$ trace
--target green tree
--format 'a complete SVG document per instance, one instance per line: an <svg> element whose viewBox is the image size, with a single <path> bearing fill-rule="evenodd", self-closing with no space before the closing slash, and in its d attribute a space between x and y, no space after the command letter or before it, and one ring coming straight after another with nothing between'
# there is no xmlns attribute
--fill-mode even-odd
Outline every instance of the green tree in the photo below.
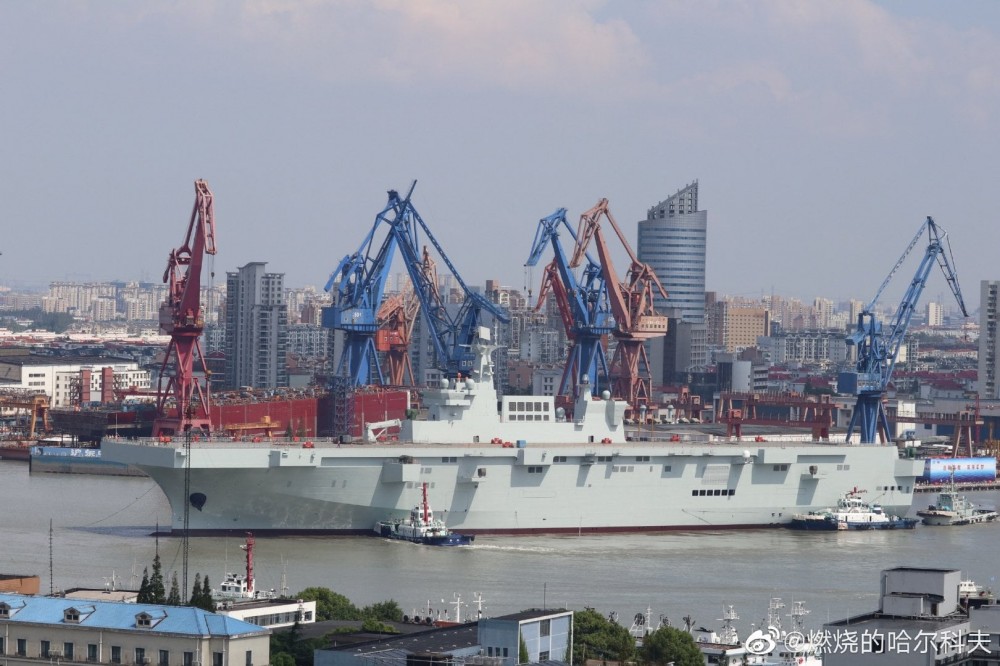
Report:
<svg viewBox="0 0 1000 666"><path fill-rule="evenodd" d="M364 607L361 611L362 618L370 618L381 621L400 622L402 619L403 613L398 603L393 600L387 600Z"/></svg>
<svg viewBox="0 0 1000 666"><path fill-rule="evenodd" d="M626 628L611 621L593 609L588 609L573 614L573 663L583 664L587 658L593 659L597 658L622 662L630 661L635 658L635 641Z"/></svg>
<svg viewBox="0 0 1000 666"><path fill-rule="evenodd" d="M174 572L172 576L170 591L166 599L166 604L174 606L181 606L181 601L178 581L176 572Z"/></svg>
<svg viewBox="0 0 1000 666"><path fill-rule="evenodd" d="M166 603L166 595L163 578L161 561L158 553L154 556L152 572L149 581L149 588L151 603L162 604Z"/></svg>
<svg viewBox="0 0 1000 666"><path fill-rule="evenodd" d="M20 310L10 311L5 314L12 319L30 319L32 323L31 327L37 329L41 329L59 333L65 332L73 322L73 315L66 313L45 313L39 307L27 310ZM25 327L12 323L7 325L15 331L25 330Z"/></svg>
<svg viewBox="0 0 1000 666"><path fill-rule="evenodd" d="M519 649L518 664L525 664L530 661L530 657L526 643L523 636L519 635Z"/></svg>
<svg viewBox="0 0 1000 666"><path fill-rule="evenodd" d="M295 645L300 641L302 636L301 625L297 622L286 630L273 630L270 637L271 666L295 666L295 659L293 655L295 650ZM278 662L278 657L287 657L287 661Z"/></svg>
<svg viewBox="0 0 1000 666"><path fill-rule="evenodd" d="M316 601L316 621L335 620L356 620L361 619L361 613L353 603L343 595L324 587L308 587L299 593L295 598Z"/></svg>
<svg viewBox="0 0 1000 666"><path fill-rule="evenodd" d="M200 607L201 585L201 578L200 573L196 573L188 605L194 607Z"/></svg>
<svg viewBox="0 0 1000 666"><path fill-rule="evenodd" d="M194 607L210 611L215 611L215 604L211 594L211 588L207 587L208 579L207 574L203 580L200 573L196 573L190 599L188 605Z"/></svg>
<svg viewBox="0 0 1000 666"><path fill-rule="evenodd" d="M200 607L213 612L215 610L215 606L208 575L206 574L203 579L200 599L202 603Z"/></svg>
<svg viewBox="0 0 1000 666"><path fill-rule="evenodd" d="M362 622L361 629L363 632L387 634L392 634L399 633L396 629L372 617L366 617Z"/></svg>
<svg viewBox="0 0 1000 666"><path fill-rule="evenodd" d="M704 657L698 648L693 638L688 632L668 626L663 626L644 638L641 650L641 657L645 662L662 666L672 662L676 666L702 666L705 662Z"/></svg>
<svg viewBox="0 0 1000 666"><path fill-rule="evenodd" d="M137 597L137 603L151 603L150 586L148 567L144 567L143 574Z"/></svg>
<svg viewBox="0 0 1000 666"><path fill-rule="evenodd" d="M286 652L280 652L276 654L272 653L271 660L271 666L297 666L294 657L290 654Z"/></svg>

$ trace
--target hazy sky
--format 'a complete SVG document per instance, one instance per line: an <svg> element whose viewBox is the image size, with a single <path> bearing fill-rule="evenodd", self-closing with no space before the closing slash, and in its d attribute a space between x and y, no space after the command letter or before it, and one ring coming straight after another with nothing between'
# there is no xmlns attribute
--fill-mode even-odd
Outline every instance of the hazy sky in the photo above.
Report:
<svg viewBox="0 0 1000 666"><path fill-rule="evenodd" d="M224 273L250 261L265 261L292 286L323 285L341 258L357 248L392 188L404 190L417 178L414 203L468 283L496 277L509 286L524 287L524 266L538 219L564 206L573 220L604 196L632 243L647 208L698 178L701 207L709 212L708 289L755 297L771 291L804 298L869 299L927 214L949 231L965 299L975 308L981 279L1000 279L1000 219L1000 4L991 0L959 2L837 0L690 2L309 0L119 2L0 2L0 114L3 142L0 158L0 284L42 287L52 280L161 279L169 251L183 240L198 178L206 178L215 195L218 238L215 284L224 283ZM936 270L923 299L949 301L947 286ZM916 266L912 261L895 281L906 285Z"/></svg>

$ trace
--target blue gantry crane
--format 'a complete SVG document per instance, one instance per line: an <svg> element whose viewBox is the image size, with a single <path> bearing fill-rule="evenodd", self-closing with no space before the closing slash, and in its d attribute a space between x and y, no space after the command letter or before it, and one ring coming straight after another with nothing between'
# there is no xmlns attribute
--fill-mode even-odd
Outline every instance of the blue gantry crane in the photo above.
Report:
<svg viewBox="0 0 1000 666"><path fill-rule="evenodd" d="M848 347L857 347L856 370L841 373L838 378L838 392L857 395L857 402L847 430L848 443L856 427L860 433L861 443L875 443L877 435L887 442L889 435L888 421L882 399L891 377L903 339L934 262L940 266L963 314L968 316L958 281L950 246L947 242L947 233L937 225L931 217L927 218L865 309L858 314L856 330L846 338ZM928 245L924 256L889 325L885 328L874 312L875 306L882 293L907 256L927 230Z"/></svg>
<svg viewBox="0 0 1000 666"><path fill-rule="evenodd" d="M389 190L387 204L376 217L374 224L356 252L343 258L325 286L327 292L335 289L334 304L323 312L323 325L344 332L345 341L336 375L355 387L386 383L375 344L379 328L378 311L382 302L393 256L398 251L404 263L428 326L429 337L435 349L439 368L450 377L471 370L474 357L470 348L485 311L504 323L510 319L500 307L468 288L438 242L411 203L415 181L404 199L396 190ZM421 229L446 264L464 292L464 302L450 309L439 294L436 282L428 273L419 251ZM376 245L376 237L384 226L386 234L380 245Z"/></svg>
<svg viewBox="0 0 1000 666"><path fill-rule="evenodd" d="M374 224L356 252L343 258L331 275L325 287L328 292L336 288L333 298L333 305L323 310L323 326L344 332L344 345L336 373L338 377L347 378L350 384L355 387L376 383L380 385L385 383L375 344L378 329L377 312L382 301L389 270L397 242L397 237L389 233L378 247L374 246L376 233L398 204L390 193L389 202L377 216Z"/></svg>
<svg viewBox="0 0 1000 666"><path fill-rule="evenodd" d="M576 396L578 382L586 376L592 395L599 395L602 390L607 388L608 364L604 346L604 338L615 329L615 323L600 265L589 256L579 281L570 267L568 258L559 239L560 228L567 230L576 245L576 235L566 218L566 208L559 208L555 212L539 221L529 258L524 266L536 266L548 244L553 248L554 258L546 269L538 301L540 308L549 289L555 294L568 337L572 342L558 392L559 396Z"/></svg>
<svg viewBox="0 0 1000 666"><path fill-rule="evenodd" d="M471 348L486 313L502 323L510 322L509 316L504 309L468 287L449 258L411 202L411 196L417 181L415 180L405 198L400 198L397 192L390 191L390 201L394 202L392 219L387 219L392 234L396 237L399 250L416 295L420 299L421 308L437 358L437 366L448 378L471 373L476 355ZM421 245L420 236L421 229L463 291L463 301L455 307L449 307L440 294L436 281L425 268L426 264L418 249Z"/></svg>

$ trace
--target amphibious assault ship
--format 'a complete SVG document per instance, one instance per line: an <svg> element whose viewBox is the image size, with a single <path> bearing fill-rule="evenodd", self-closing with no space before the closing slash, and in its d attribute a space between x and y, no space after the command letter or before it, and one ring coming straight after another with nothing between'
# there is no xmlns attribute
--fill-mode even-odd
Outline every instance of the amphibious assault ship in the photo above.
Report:
<svg viewBox="0 0 1000 666"><path fill-rule="evenodd" d="M403 519L419 500L425 482L448 527L466 534L592 533L763 527L787 524L795 515L824 509L853 488L865 489L890 514L903 516L911 506L915 479L923 472L923 461L900 458L895 446L837 444L811 441L730 443L708 441L658 442L627 438L623 421L626 405L605 394L594 400L584 386L570 418L555 406L554 397L506 396L499 402L494 388L488 329L474 346L477 357L471 377L450 380L422 393L428 419L402 421L395 441L348 444L332 440L236 442L230 438L194 437L187 443L177 440L103 441L104 457L141 468L161 487L171 506L173 531L183 531L185 502L190 502L188 528L192 534L251 532L259 534L371 534L374 523L395 516Z"/></svg>

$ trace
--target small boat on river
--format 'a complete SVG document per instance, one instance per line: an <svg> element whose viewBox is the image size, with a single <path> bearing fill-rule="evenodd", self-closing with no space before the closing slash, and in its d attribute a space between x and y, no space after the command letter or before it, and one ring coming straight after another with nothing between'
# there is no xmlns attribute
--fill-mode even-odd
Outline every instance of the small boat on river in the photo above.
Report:
<svg viewBox="0 0 1000 666"><path fill-rule="evenodd" d="M936 503L923 510L917 511L916 515L920 517L925 525L938 526L965 525L996 521L999 512L992 509L978 507L965 496L959 493L953 479L948 489L939 493Z"/></svg>
<svg viewBox="0 0 1000 666"><path fill-rule="evenodd" d="M903 529L913 529L919 520L887 514L879 504L866 502L861 496L863 492L856 488L844 494L839 500L836 507L822 511L796 515L788 525L792 529L822 531L849 530Z"/></svg>
<svg viewBox="0 0 1000 666"><path fill-rule="evenodd" d="M376 524L374 530L377 534L383 537L408 541L424 545L447 546L471 545L475 537L456 533L450 530L442 519L435 517L430 507L427 492L427 483L422 483L422 503L412 509L408 518L402 519L393 519L381 521Z"/></svg>

